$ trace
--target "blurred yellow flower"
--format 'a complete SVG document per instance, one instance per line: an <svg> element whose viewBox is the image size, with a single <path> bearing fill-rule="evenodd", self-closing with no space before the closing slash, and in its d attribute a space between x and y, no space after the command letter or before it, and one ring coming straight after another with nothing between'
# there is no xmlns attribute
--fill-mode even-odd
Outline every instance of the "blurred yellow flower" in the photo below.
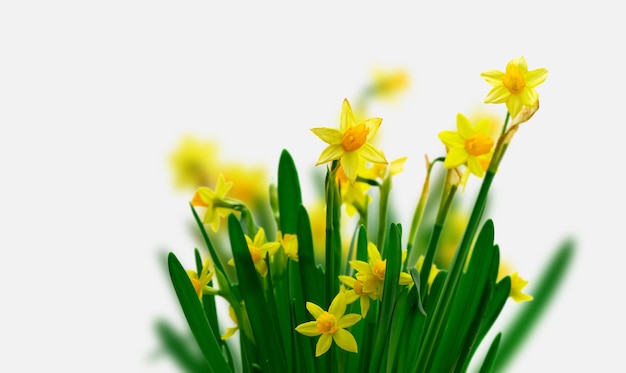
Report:
<svg viewBox="0 0 626 373"><path fill-rule="evenodd" d="M329 145L323 151L318 160L316 165L323 164L335 160L339 160L350 183L354 183L356 179L359 166L360 159L376 163L387 163L383 152L369 142L376 133L382 121L382 118L370 118L356 123L350 104L347 99L343 100L339 130L328 128L313 128L312 132Z"/></svg>
<svg viewBox="0 0 626 373"><path fill-rule="evenodd" d="M547 70L543 68L528 71L527 63L523 56L512 60L507 64L505 72L497 70L492 70L482 73L481 76L493 87L485 99L485 103L505 103L511 117L515 118L522 109L523 106L532 107L536 105L539 96L535 89L539 85L545 81L547 77Z"/></svg>
<svg viewBox="0 0 626 373"><path fill-rule="evenodd" d="M406 90L409 86L409 74L405 69L385 70L377 68L373 70L373 76L372 93L378 97L385 99L393 99L398 94Z"/></svg>
<svg viewBox="0 0 626 373"><path fill-rule="evenodd" d="M474 127L471 123L463 114L457 113L457 132L453 131L443 131L439 133L439 138L446 146L448 150L443 166L449 169L455 168L461 165L466 165L472 173L478 177L484 177L486 161L491 156L495 142L489 135L490 133L489 123L486 119L479 122Z"/></svg>
<svg viewBox="0 0 626 373"><path fill-rule="evenodd" d="M235 332L239 330L239 324L236 315L232 306L228 307L229 312L229 316L234 323L235 323L235 327L228 327L225 332L221 337L222 340L225 340L229 338L235 334Z"/></svg>
<svg viewBox="0 0 626 373"><path fill-rule="evenodd" d="M345 207L347 215L351 217L355 215L355 212L364 211L372 199L367 192L369 191L370 185L366 183L350 183L342 167L340 167L337 171L336 177L342 198L342 202Z"/></svg>
<svg viewBox="0 0 626 373"><path fill-rule="evenodd" d="M522 290L528 283L528 281L519 276L517 272L515 272L510 275L511 283L510 297L517 302L529 301L533 299L533 297L529 295L522 292Z"/></svg>
<svg viewBox="0 0 626 373"><path fill-rule="evenodd" d="M206 258L203 263L200 275L194 270L188 270L187 273L196 292L199 298L202 300L203 290L208 284L211 280L213 275L213 270L212 264L208 258Z"/></svg>
<svg viewBox="0 0 626 373"><path fill-rule="evenodd" d="M361 320L361 316L357 314L345 314L347 305L344 293L341 290L333 300L328 311L324 311L321 307L311 302L306 302L306 307L315 319L315 321L306 322L301 324L294 329L298 332L311 337L321 335L316 345L316 357L320 356L329 350L333 340L341 349L351 352L357 352L358 348L357 343L353 335L345 329L352 326Z"/></svg>
<svg viewBox="0 0 626 373"><path fill-rule="evenodd" d="M210 224L214 232L217 232L219 228L220 218L228 215L231 210L225 202L224 198L231 188L233 183L231 182L226 183L223 174L220 174L217 181L215 191L207 187L199 187L196 191L191 201L192 206L205 208L205 214L203 219L203 223L208 225Z"/></svg>
<svg viewBox="0 0 626 373"><path fill-rule="evenodd" d="M179 188L195 188L208 185L213 176L214 170L218 169L217 165L215 161L218 150L217 145L213 142L201 140L191 135L187 135L181 139L180 143L177 148L170 156L170 165L174 174L174 178L175 186Z"/></svg>
<svg viewBox="0 0 626 373"><path fill-rule="evenodd" d="M245 167L239 164L233 163L223 166L222 171L228 180L232 181L235 186L230 192L229 196L240 201L249 206L255 206L261 201L266 201L268 197L268 181L267 170L263 167Z"/></svg>
<svg viewBox="0 0 626 373"><path fill-rule="evenodd" d="M297 262L298 260L298 242L296 234L285 234L283 235L281 231L278 231L278 237L277 241L282 245L286 256Z"/></svg>

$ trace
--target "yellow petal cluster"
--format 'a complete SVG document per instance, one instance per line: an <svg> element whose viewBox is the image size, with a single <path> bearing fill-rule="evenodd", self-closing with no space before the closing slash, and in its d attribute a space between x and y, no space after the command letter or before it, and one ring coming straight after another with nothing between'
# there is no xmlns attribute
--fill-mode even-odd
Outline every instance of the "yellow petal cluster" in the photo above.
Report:
<svg viewBox="0 0 626 373"><path fill-rule="evenodd" d="M534 107L538 101L539 96L535 89L539 85L545 81L548 73L546 69L542 68L529 71L525 58L523 56L512 60L507 64L505 72L497 70L492 70L482 73L481 76L493 87L485 99L484 103L506 103L507 110L512 118L515 118L524 106L529 107Z"/></svg>
<svg viewBox="0 0 626 373"><path fill-rule="evenodd" d="M329 350L333 340L341 349L351 352L357 352L358 348L357 343L353 335L345 329L352 326L361 320L361 316L357 314L345 314L347 306L345 295L341 290L333 300L328 310L324 311L321 307L311 302L306 302L306 307L315 319L315 321L305 322L294 329L304 335L311 337L321 335L316 345L316 357L320 356Z"/></svg>
<svg viewBox="0 0 626 373"><path fill-rule="evenodd" d="M483 177L492 155L495 142L490 136L490 126L488 120L482 120L474 126L464 114L457 113L457 131L443 131L439 133L439 138L448 149L444 164L445 168L452 169L465 164L471 172L478 177Z"/></svg>
<svg viewBox="0 0 626 373"><path fill-rule="evenodd" d="M338 130L324 127L311 129L313 133L329 145L323 151L318 160L316 165L323 164L335 160L339 160L350 183L354 183L356 179L360 160L363 159L370 162L388 164L383 152L370 143L370 141L377 131L382 121L382 118L371 118L357 122L354 117L351 106L347 99L344 99L341 112L340 121L340 127Z"/></svg>

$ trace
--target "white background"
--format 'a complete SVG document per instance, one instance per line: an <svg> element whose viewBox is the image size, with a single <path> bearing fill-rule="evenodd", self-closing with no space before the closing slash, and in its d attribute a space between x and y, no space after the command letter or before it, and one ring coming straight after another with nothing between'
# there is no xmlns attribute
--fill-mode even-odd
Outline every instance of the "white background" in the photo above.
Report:
<svg viewBox="0 0 626 373"><path fill-rule="evenodd" d="M275 169L281 149L287 148L303 171L313 165L324 146L308 129L319 126L335 127L342 98L355 96L375 66L408 69L412 87L395 106L380 105L373 114L383 118L381 146L390 159L408 155L406 171L397 178L395 191L412 206L423 177L422 157L442 155L437 132L453 128L456 112L468 113L481 105L503 116L503 106L481 104L490 87L478 76L483 70L500 69L511 59L524 54L531 69L545 67L550 71L547 81L539 88L542 109L517 133L494 184L496 202L490 211L496 223L496 238L504 253L531 282L564 237L574 235L578 249L567 282L510 371L623 371L624 308L621 303L624 242L623 154L624 92L623 13L606 2L578 3L478 1L463 5L409 6L351 3L299 6L276 3L209 5L205 2L132 1L81 2L22 2L4 2L0 7L0 202L1 370L15 372L42 370L79 371L174 371L168 359L147 362L157 346L152 323L158 316L175 321L181 318L159 255L169 250L189 259L194 248L187 229L189 196L175 192L166 159L185 133L220 141L222 157Z"/></svg>

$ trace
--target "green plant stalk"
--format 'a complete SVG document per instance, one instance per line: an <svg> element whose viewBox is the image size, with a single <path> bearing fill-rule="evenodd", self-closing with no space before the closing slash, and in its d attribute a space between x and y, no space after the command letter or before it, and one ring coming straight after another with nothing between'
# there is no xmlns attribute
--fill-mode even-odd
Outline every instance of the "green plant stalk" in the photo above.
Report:
<svg viewBox="0 0 626 373"><path fill-rule="evenodd" d="M428 287L428 280L437 249L439 241L443 228L444 223L449 211L456 192L459 187L455 184L450 184L449 179L453 170L449 170L444 181L444 188L439 209L436 218L429 244L422 266L420 276L420 293L425 298Z"/></svg>
<svg viewBox="0 0 626 373"><path fill-rule="evenodd" d="M432 320L427 327L423 343L418 356L419 366L422 371L430 364L438 345L437 341L442 333L449 310L450 305L454 297L462 271L465 265L470 248L476 233L486 205L487 197L489 190L495 174L488 169L485 175L476 201L468 222L465 232L451 263L450 270L443 287L442 294L439 298L432 316Z"/></svg>
<svg viewBox="0 0 626 373"><path fill-rule="evenodd" d="M421 193L413 215L407 243L407 257L403 268L405 271L415 266L417 261L417 259L413 253L413 248L415 245L419 226L422 220L426 204L429 196L430 186L430 178L433 166L436 162L444 160L446 158L441 157L428 164L426 176L423 184Z"/></svg>
<svg viewBox="0 0 626 373"><path fill-rule="evenodd" d="M392 184L392 178L389 172L380 186L379 191L379 204L377 234L377 247L380 248L382 257L386 257L385 249L386 251L385 238L388 212L389 204L390 193Z"/></svg>

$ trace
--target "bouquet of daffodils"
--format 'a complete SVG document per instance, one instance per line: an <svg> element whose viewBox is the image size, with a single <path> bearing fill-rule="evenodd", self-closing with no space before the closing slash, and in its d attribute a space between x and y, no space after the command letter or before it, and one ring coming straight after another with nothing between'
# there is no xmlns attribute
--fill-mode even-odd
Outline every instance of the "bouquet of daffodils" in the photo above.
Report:
<svg viewBox="0 0 626 373"><path fill-rule="evenodd" d="M256 171L239 170L238 177L219 172L210 188L207 173L196 172L204 167L201 160L190 167L201 180L190 202L195 224L206 250L195 250L195 268L186 268L172 251L167 258L170 279L194 340L193 347L163 323L158 330L164 345L186 371L196 372L465 372L471 368L485 373L502 370L553 293L571 256L572 242L565 242L543 273L532 296L525 292L526 281L516 272L507 272L494 236L494 222L485 216L488 194L514 135L540 108L536 87L546 80L547 69L529 70L523 56L509 62L505 71L491 70L480 75L492 86L484 103L505 104L508 112L495 136L488 120L473 123L463 114L456 115L456 130L441 131L442 154L431 160L426 156L426 176L411 220L406 226L392 219L390 197L393 177L402 170L405 158L389 161L373 141L383 119L376 117L361 120L347 99L342 102L339 128L312 128L313 134L327 144L317 160L317 166L325 166L325 177L320 180L324 203L322 208L305 208L297 169L289 152L284 149L280 157L276 181L251 199L252 187L264 181ZM507 332L487 335L509 298L526 306ZM383 96L406 84L405 75L397 74L376 80L357 101L361 103L368 97ZM459 226L459 200L470 177L483 179L469 215ZM210 152L199 152L207 163L214 158Z"/></svg>

